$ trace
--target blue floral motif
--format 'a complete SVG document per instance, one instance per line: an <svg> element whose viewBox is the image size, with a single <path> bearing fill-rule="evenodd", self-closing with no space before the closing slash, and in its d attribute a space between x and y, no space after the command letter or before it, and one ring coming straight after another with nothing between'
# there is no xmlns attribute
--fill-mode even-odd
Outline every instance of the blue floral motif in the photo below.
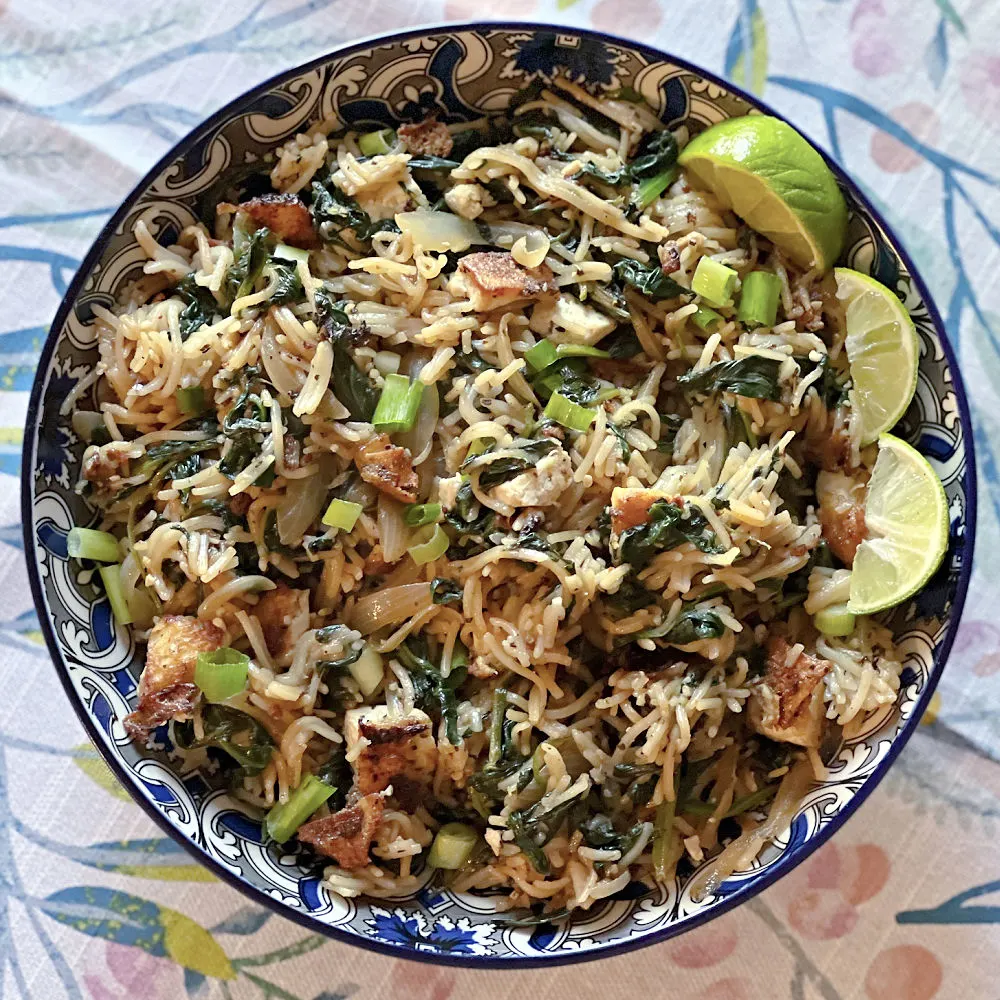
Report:
<svg viewBox="0 0 1000 1000"><path fill-rule="evenodd" d="M472 930L464 930L449 921L428 922L420 915L405 919L399 912L389 913L373 908L374 918L367 922L382 940L416 950L469 954L476 954L477 934Z"/></svg>
<svg viewBox="0 0 1000 1000"><path fill-rule="evenodd" d="M615 79L615 60L606 43L593 37L576 35L569 33L565 35L539 31L526 40L519 42L513 65L530 79L540 75L550 77L562 70L574 79L584 79L592 83L611 85Z"/></svg>

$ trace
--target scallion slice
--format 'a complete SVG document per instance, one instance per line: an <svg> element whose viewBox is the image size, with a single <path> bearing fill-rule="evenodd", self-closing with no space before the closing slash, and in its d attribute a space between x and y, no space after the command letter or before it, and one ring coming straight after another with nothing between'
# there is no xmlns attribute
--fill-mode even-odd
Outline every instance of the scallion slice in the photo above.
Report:
<svg viewBox="0 0 1000 1000"><path fill-rule="evenodd" d="M373 156L389 153L396 140L396 133L391 129L386 128L361 135L358 140L359 149L364 156Z"/></svg>
<svg viewBox="0 0 1000 1000"><path fill-rule="evenodd" d="M467 824L456 822L451 822L442 826L436 834L427 858L427 863L429 867L447 870L456 870L462 867L468 860L480 839L476 830Z"/></svg>
<svg viewBox="0 0 1000 1000"><path fill-rule="evenodd" d="M363 510L363 506L361 504L334 498L330 503L322 519L322 524L350 532L354 527Z"/></svg>
<svg viewBox="0 0 1000 1000"><path fill-rule="evenodd" d="M718 307L730 306L738 277L737 271L709 257L702 257L699 261L692 279L691 290L711 305Z"/></svg>
<svg viewBox="0 0 1000 1000"><path fill-rule="evenodd" d="M691 317L696 326L702 330L708 332L715 323L719 323L723 321L723 317L716 311L706 306L698 306L697 310Z"/></svg>
<svg viewBox="0 0 1000 1000"><path fill-rule="evenodd" d="M406 507L403 515L405 523L411 527L419 527L436 523L442 519L442 506L438 503L427 503L425 504L411 504Z"/></svg>
<svg viewBox="0 0 1000 1000"><path fill-rule="evenodd" d="M115 620L122 625L131 624L134 619L125 596L121 578L121 566L116 563L99 567L99 573Z"/></svg>
<svg viewBox="0 0 1000 1000"><path fill-rule="evenodd" d="M308 264L309 257L309 253L308 249L293 247L282 243L278 243L273 253L274 257L296 263L304 263Z"/></svg>
<svg viewBox="0 0 1000 1000"><path fill-rule="evenodd" d="M544 416L572 430L579 431L586 431L590 426L596 414L596 409L581 406L573 402L558 392L553 392L544 410Z"/></svg>
<svg viewBox="0 0 1000 1000"><path fill-rule="evenodd" d="M609 352L592 346L571 344L561 344L556 347L556 352L557 358L578 357L588 357L607 358L611 356Z"/></svg>
<svg viewBox="0 0 1000 1000"><path fill-rule="evenodd" d="M449 539L447 535L439 524L435 524L432 529L423 529L420 533L421 540L407 549L414 561L419 565L427 564L443 556L449 547Z"/></svg>
<svg viewBox="0 0 1000 1000"><path fill-rule="evenodd" d="M120 558L118 539L111 533L99 530L79 527L73 527L67 534L67 551L70 558L88 559L103 563L117 562Z"/></svg>
<svg viewBox="0 0 1000 1000"><path fill-rule="evenodd" d="M199 652L197 659L193 681L202 692L206 700L213 703L222 702L244 690L248 680L249 656L229 647L224 647L210 652Z"/></svg>
<svg viewBox="0 0 1000 1000"><path fill-rule="evenodd" d="M336 788L324 782L315 775L311 774L305 777L300 784L290 795L287 802L275 804L266 815L264 823L267 834L274 841L280 844L289 840L314 812L336 792Z"/></svg>
<svg viewBox="0 0 1000 1000"><path fill-rule="evenodd" d="M183 414L194 415L202 413L205 408L205 400L203 386L196 386L184 387L177 389L177 400L178 408Z"/></svg>
<svg viewBox="0 0 1000 1000"><path fill-rule="evenodd" d="M743 280L737 318L748 327L771 327L775 324L781 291L781 281L775 273L764 271L752 271Z"/></svg>
<svg viewBox="0 0 1000 1000"><path fill-rule="evenodd" d="M557 360L558 354L557 347L551 341L543 339L525 353L524 358L529 368L534 372L539 372Z"/></svg>
<svg viewBox="0 0 1000 1000"><path fill-rule="evenodd" d="M385 375L384 387L372 418L372 424L377 430L391 434L410 430L414 424L424 388L423 382L417 381L412 382L407 377L397 374Z"/></svg>

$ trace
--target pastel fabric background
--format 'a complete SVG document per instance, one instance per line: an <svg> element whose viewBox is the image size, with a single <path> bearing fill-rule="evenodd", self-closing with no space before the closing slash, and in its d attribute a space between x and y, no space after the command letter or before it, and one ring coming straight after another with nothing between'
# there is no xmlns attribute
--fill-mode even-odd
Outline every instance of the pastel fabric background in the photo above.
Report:
<svg viewBox="0 0 1000 1000"><path fill-rule="evenodd" d="M1000 493L1000 8L994 0L335 0L205 3L201 0L0 0L0 836L0 996L30 1000L284 1000L534 998L684 997L692 1000L1000 998L1000 616L998 612ZM528 972L463 972L382 958L320 938L251 904L198 867L132 804L90 747L54 675L31 602L20 539L18 474L23 421L37 357L58 302L89 244L134 182L182 135L223 103L273 74L364 35L414 24L488 16L569 22L627 34L715 70L762 95L839 159L889 219L931 286L972 393L981 491L976 568L962 629L930 714L877 792L835 839L777 885L733 913L661 946L587 965Z"/></svg>

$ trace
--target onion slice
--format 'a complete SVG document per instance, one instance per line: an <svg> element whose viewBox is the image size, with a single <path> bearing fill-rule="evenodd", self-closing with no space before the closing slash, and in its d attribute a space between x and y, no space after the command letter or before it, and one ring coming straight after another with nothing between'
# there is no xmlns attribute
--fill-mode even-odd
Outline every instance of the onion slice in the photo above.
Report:
<svg viewBox="0 0 1000 1000"><path fill-rule="evenodd" d="M384 627L407 619L432 605L431 584L426 581L389 588L367 596L358 601L350 613L350 626L365 635L369 635Z"/></svg>

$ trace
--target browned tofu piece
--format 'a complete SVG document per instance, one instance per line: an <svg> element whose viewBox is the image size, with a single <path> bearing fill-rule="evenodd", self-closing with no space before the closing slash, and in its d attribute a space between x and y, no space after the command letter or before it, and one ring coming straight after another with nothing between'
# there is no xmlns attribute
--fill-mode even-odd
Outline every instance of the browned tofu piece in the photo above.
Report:
<svg viewBox="0 0 1000 1000"><path fill-rule="evenodd" d="M848 567L852 567L857 549L866 536L865 515L866 483L860 478L837 472L823 471L817 477L817 495L819 502L819 517L823 536L833 553Z"/></svg>
<svg viewBox="0 0 1000 1000"><path fill-rule="evenodd" d="M494 252L469 253L459 261L457 275L476 312L487 312L522 299L532 299L558 293L552 270L544 263L534 268L526 268L518 264L508 252Z"/></svg>
<svg viewBox="0 0 1000 1000"><path fill-rule="evenodd" d="M239 208L249 216L258 228L267 227L282 242L302 248L309 248L315 246L317 242L316 234L308 208L295 194L268 194L253 198L240 204Z"/></svg>
<svg viewBox="0 0 1000 1000"><path fill-rule="evenodd" d="M384 802L382 796L374 793L363 797L353 805L329 816L306 824L299 828L297 836L300 841L311 845L318 852L334 859L342 868L349 869L364 867L369 863L369 849L384 813Z"/></svg>
<svg viewBox="0 0 1000 1000"><path fill-rule="evenodd" d="M355 457L355 463L363 479L391 497L405 503L416 503L419 480L413 467L409 451L405 448L392 445L387 434L379 434L360 448Z"/></svg>
<svg viewBox="0 0 1000 1000"><path fill-rule="evenodd" d="M683 510L683 499L655 490L642 488L616 487L612 490L611 515L611 527L614 534L619 535L626 530L644 523L648 520L650 507L659 500L668 500Z"/></svg>
<svg viewBox="0 0 1000 1000"><path fill-rule="evenodd" d="M417 155L429 155L446 158L452 153L453 141L446 125L431 118L420 123L403 125L397 131L397 135L409 153Z"/></svg>
<svg viewBox="0 0 1000 1000"><path fill-rule="evenodd" d="M100 489L114 489L117 481L129 475L129 460L127 453L131 446L128 442L114 441L101 446L91 445L84 452L82 464L82 478L94 484Z"/></svg>
<svg viewBox="0 0 1000 1000"><path fill-rule="evenodd" d="M437 746L432 731L431 719L423 711L416 709L406 716L390 717L386 705L349 710L345 716L344 730L348 755L362 737L367 743L352 764L355 774L355 789L362 794L380 792L393 785L395 791L400 778L408 791L414 786L426 786L432 781L437 762Z"/></svg>
<svg viewBox="0 0 1000 1000"><path fill-rule="evenodd" d="M754 684L749 702L749 718L751 726L758 732L771 739L807 747L818 747L822 740L824 719L822 679L833 665L828 661L802 652L793 662L788 663L791 646L783 637L771 637L768 646L768 657L764 676Z"/></svg>
<svg viewBox="0 0 1000 1000"><path fill-rule="evenodd" d="M135 739L145 738L152 730L173 718L189 716L199 693L193 682L198 653L219 650L225 638L224 632L212 623L189 616L167 615L159 620L150 632L147 648L146 663L139 682L139 696L137 709L124 719L125 730Z"/></svg>
<svg viewBox="0 0 1000 1000"><path fill-rule="evenodd" d="M265 592L256 605L253 612L261 626L266 646L273 657L278 660L290 653L298 640L309 628L309 591L291 589L286 583L280 582L275 589Z"/></svg>

